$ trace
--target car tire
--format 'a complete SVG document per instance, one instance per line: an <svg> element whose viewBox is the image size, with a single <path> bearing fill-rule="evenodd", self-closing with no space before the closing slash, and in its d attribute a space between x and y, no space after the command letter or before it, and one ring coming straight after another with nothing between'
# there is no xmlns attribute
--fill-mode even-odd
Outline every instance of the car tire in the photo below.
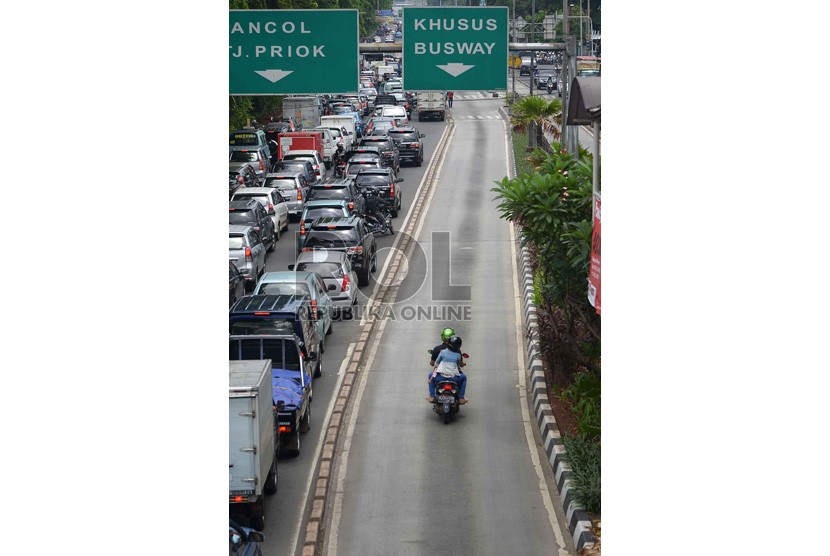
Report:
<svg viewBox="0 0 830 556"><path fill-rule="evenodd" d="M321 348L321 354L319 355L318 364L316 368L314 373L313 378L319 378L322 376L323 372L323 367L322 346Z"/></svg>
<svg viewBox="0 0 830 556"><path fill-rule="evenodd" d="M266 480L263 486L263 490L265 495L272 495L276 493L278 488L277 475L277 458L275 452L275 457L268 475L267 474Z"/></svg>
<svg viewBox="0 0 830 556"><path fill-rule="evenodd" d="M310 403L307 407L306 414L301 418L299 426L299 433L308 433L310 429Z"/></svg>
<svg viewBox="0 0 830 556"><path fill-rule="evenodd" d="M333 318L332 321L330 323L329 327L326 332L326 336L331 335L333 331Z"/></svg>
<svg viewBox="0 0 830 556"><path fill-rule="evenodd" d="M422 158L419 158L415 160L415 165L419 167L422 165Z"/></svg>
<svg viewBox="0 0 830 556"><path fill-rule="evenodd" d="M275 243L279 241L281 236L281 231L279 227L277 227L276 229L275 227L274 241Z"/></svg>
<svg viewBox="0 0 830 556"><path fill-rule="evenodd" d="M377 258L376 253L374 253L371 260L371 272L374 273L377 271Z"/></svg>
<svg viewBox="0 0 830 556"><path fill-rule="evenodd" d="M358 281L358 286L363 287L368 286L370 282L369 276L369 272L368 267L365 272L362 271L357 273Z"/></svg>
<svg viewBox="0 0 830 556"><path fill-rule="evenodd" d="M250 519L251 528L252 528L258 531L263 531L265 527L265 520L264 516L257 515L259 516L252 516Z"/></svg>
<svg viewBox="0 0 830 556"><path fill-rule="evenodd" d="M300 434L297 430L292 436L296 438L295 447L288 450L288 456L295 458L299 456L300 452Z"/></svg>
<svg viewBox="0 0 830 556"><path fill-rule="evenodd" d="M276 246L276 242L277 240L274 234L272 234L271 241L269 247L268 246L267 252L274 252Z"/></svg>

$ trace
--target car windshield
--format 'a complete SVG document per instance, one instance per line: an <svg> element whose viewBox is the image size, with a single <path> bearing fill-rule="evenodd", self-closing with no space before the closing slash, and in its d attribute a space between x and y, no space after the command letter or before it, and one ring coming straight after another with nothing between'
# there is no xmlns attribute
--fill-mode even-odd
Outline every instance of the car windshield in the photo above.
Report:
<svg viewBox="0 0 830 556"><path fill-rule="evenodd" d="M240 150L236 151L232 151L230 157L230 161L235 162L249 162L258 160L258 153L255 151L251 151Z"/></svg>
<svg viewBox="0 0 830 556"><path fill-rule="evenodd" d="M368 174L358 174L356 178L356 184L359 186L385 186L390 183L390 179L388 175Z"/></svg>
<svg viewBox="0 0 830 556"><path fill-rule="evenodd" d="M315 263L298 263L297 268L298 271L316 272L324 278L336 278L338 279L343 277L343 272L340 264L331 262Z"/></svg>
<svg viewBox="0 0 830 556"><path fill-rule="evenodd" d="M358 240L357 231L353 228L345 228L341 229L337 229L321 230L313 229L309 234L305 242L304 247L342 248L356 244Z"/></svg>
<svg viewBox="0 0 830 556"><path fill-rule="evenodd" d="M229 238L229 249L242 249L246 247L246 243L244 237L240 235L230 235Z"/></svg>
<svg viewBox="0 0 830 556"><path fill-rule="evenodd" d="M350 199L349 190L343 186L339 188L329 188L313 189L308 193L307 200L328 199Z"/></svg>
<svg viewBox="0 0 830 556"><path fill-rule="evenodd" d="M257 295L310 295L310 291L308 285L304 283L291 283L287 282L279 283L270 283L264 282L259 285Z"/></svg>
<svg viewBox="0 0 830 556"><path fill-rule="evenodd" d="M302 160L310 162L313 164L315 162L313 158L307 155L291 154L286 154L284 157L285 160Z"/></svg>
<svg viewBox="0 0 830 556"><path fill-rule="evenodd" d="M304 221L314 220L321 217L341 217L346 216L341 208L329 207L321 207L319 208L311 208L307 209L303 218Z"/></svg>
<svg viewBox="0 0 830 556"><path fill-rule="evenodd" d="M416 132L396 132L392 135L395 140L399 141L408 142L417 142L419 138Z"/></svg>
<svg viewBox="0 0 830 556"><path fill-rule="evenodd" d="M282 189L287 188L295 188L295 180L292 178L283 179L285 178L266 178L264 186L272 188L278 188Z"/></svg>
<svg viewBox="0 0 830 556"><path fill-rule="evenodd" d="M352 163L348 165L347 173L351 175L357 174L361 169L369 167L376 168L377 164L374 162L359 162L357 163Z"/></svg>
<svg viewBox="0 0 830 556"><path fill-rule="evenodd" d="M230 133L229 144L232 146L254 146L258 145L258 139L256 133Z"/></svg>
<svg viewBox="0 0 830 556"><path fill-rule="evenodd" d="M229 224L248 225L256 220L251 210L241 210L237 209L229 212Z"/></svg>
<svg viewBox="0 0 830 556"><path fill-rule="evenodd" d="M262 194L253 194L235 193L233 199L234 201L245 200L255 200L266 206L270 201L268 195Z"/></svg>
<svg viewBox="0 0 830 556"><path fill-rule="evenodd" d="M380 122L373 123L373 133L385 131L394 128L394 125L392 121L384 121Z"/></svg>
<svg viewBox="0 0 830 556"><path fill-rule="evenodd" d="M284 333L294 333L294 328L293 319L281 318L267 318L257 317L250 320L235 320L230 323L230 335L260 335Z"/></svg>

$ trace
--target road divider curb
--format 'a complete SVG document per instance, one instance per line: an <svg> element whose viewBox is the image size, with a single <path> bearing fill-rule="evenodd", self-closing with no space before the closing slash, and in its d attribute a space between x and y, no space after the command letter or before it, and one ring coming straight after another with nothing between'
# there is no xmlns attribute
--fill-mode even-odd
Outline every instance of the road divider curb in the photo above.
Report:
<svg viewBox="0 0 830 556"><path fill-rule="evenodd" d="M363 370L362 360L375 330L375 323L379 322L370 311L365 323L361 328L359 338L351 354L332 414L326 427L326 434L321 457L316 470L315 490L310 513L305 523L305 533L302 556L314 556L322 546L326 510L330 487L330 475L336 462L337 446L345 412L351 398L351 393L358 374ZM392 246L395 256L378 282L385 285L376 288L371 304L381 305L394 298L400 285L387 285L400 268L403 258L412 245L415 229L422 215L424 200L429 192L434 187L436 174L449 142L455 124L453 120L449 119L448 125L437 146L426 173L423 187L418 190L418 198L407 218L404 228L398 233Z"/></svg>
<svg viewBox="0 0 830 556"><path fill-rule="evenodd" d="M596 538L591 529L592 524L587 512L575 502L572 494L571 471L569 464L565 461L566 451L548 397L539 340L539 325L536 307L533 301L533 275L528 248L524 245L520 250L520 287L523 299L527 370L530 377L530 386L532 393L532 405L544 449L554 475L561 505L566 517L568 529L578 553L596 542ZM516 176L516 165L511 136L510 140L511 178ZM504 107L499 108L502 117L509 122L509 117ZM521 237L521 228L516 226L517 238Z"/></svg>

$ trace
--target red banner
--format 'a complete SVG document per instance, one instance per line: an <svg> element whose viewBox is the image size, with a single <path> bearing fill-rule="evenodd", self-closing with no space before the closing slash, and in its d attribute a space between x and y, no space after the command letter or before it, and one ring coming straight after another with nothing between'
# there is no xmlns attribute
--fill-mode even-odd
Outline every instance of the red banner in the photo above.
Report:
<svg viewBox="0 0 830 556"><path fill-rule="evenodd" d="M600 263L601 243L601 214L600 209L601 203L600 198L595 196L594 199L594 213L590 267L589 275L588 298L589 302L596 310L596 314L601 314L601 267Z"/></svg>

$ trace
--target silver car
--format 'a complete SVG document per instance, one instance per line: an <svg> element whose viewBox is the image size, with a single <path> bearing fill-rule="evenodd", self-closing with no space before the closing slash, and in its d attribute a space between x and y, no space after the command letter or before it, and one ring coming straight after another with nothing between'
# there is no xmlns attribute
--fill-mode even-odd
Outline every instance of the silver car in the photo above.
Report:
<svg viewBox="0 0 830 556"><path fill-rule="evenodd" d="M251 226L229 225L229 261L234 264L244 277L246 288L250 291L255 287L257 279L263 275L265 270L266 247L261 241L257 232Z"/></svg>
<svg viewBox="0 0 830 556"><path fill-rule="evenodd" d="M264 187L269 188L276 188L285 201L288 212L290 218L299 219L304 207L305 198L310 188L302 177L302 173L298 171L281 171L267 175L265 182Z"/></svg>
<svg viewBox="0 0 830 556"><path fill-rule="evenodd" d="M229 171L235 171L245 164L250 164L256 172L261 183L270 171L270 161L265 149L258 147L230 151L229 160Z"/></svg>
<svg viewBox="0 0 830 556"><path fill-rule="evenodd" d="M352 318L354 308L357 304L357 295L358 289L357 276L351 265L347 254L343 251L325 250L317 250L299 254L296 265L290 265L289 269L298 271L315 272L322 277L333 305L334 316L340 318ZM333 285L337 288L329 289Z"/></svg>
<svg viewBox="0 0 830 556"><path fill-rule="evenodd" d="M259 201L266 210L274 224L276 240L279 240L282 231L288 229L289 215L289 211L287 203L278 189L270 187L244 187L237 190L234 194L231 200L246 200L251 199Z"/></svg>
<svg viewBox="0 0 830 556"><path fill-rule="evenodd" d="M312 150L293 150L287 152L283 157L284 160L308 160L312 165L317 177L318 181L322 181L325 177L326 167L324 162L318 151Z"/></svg>

